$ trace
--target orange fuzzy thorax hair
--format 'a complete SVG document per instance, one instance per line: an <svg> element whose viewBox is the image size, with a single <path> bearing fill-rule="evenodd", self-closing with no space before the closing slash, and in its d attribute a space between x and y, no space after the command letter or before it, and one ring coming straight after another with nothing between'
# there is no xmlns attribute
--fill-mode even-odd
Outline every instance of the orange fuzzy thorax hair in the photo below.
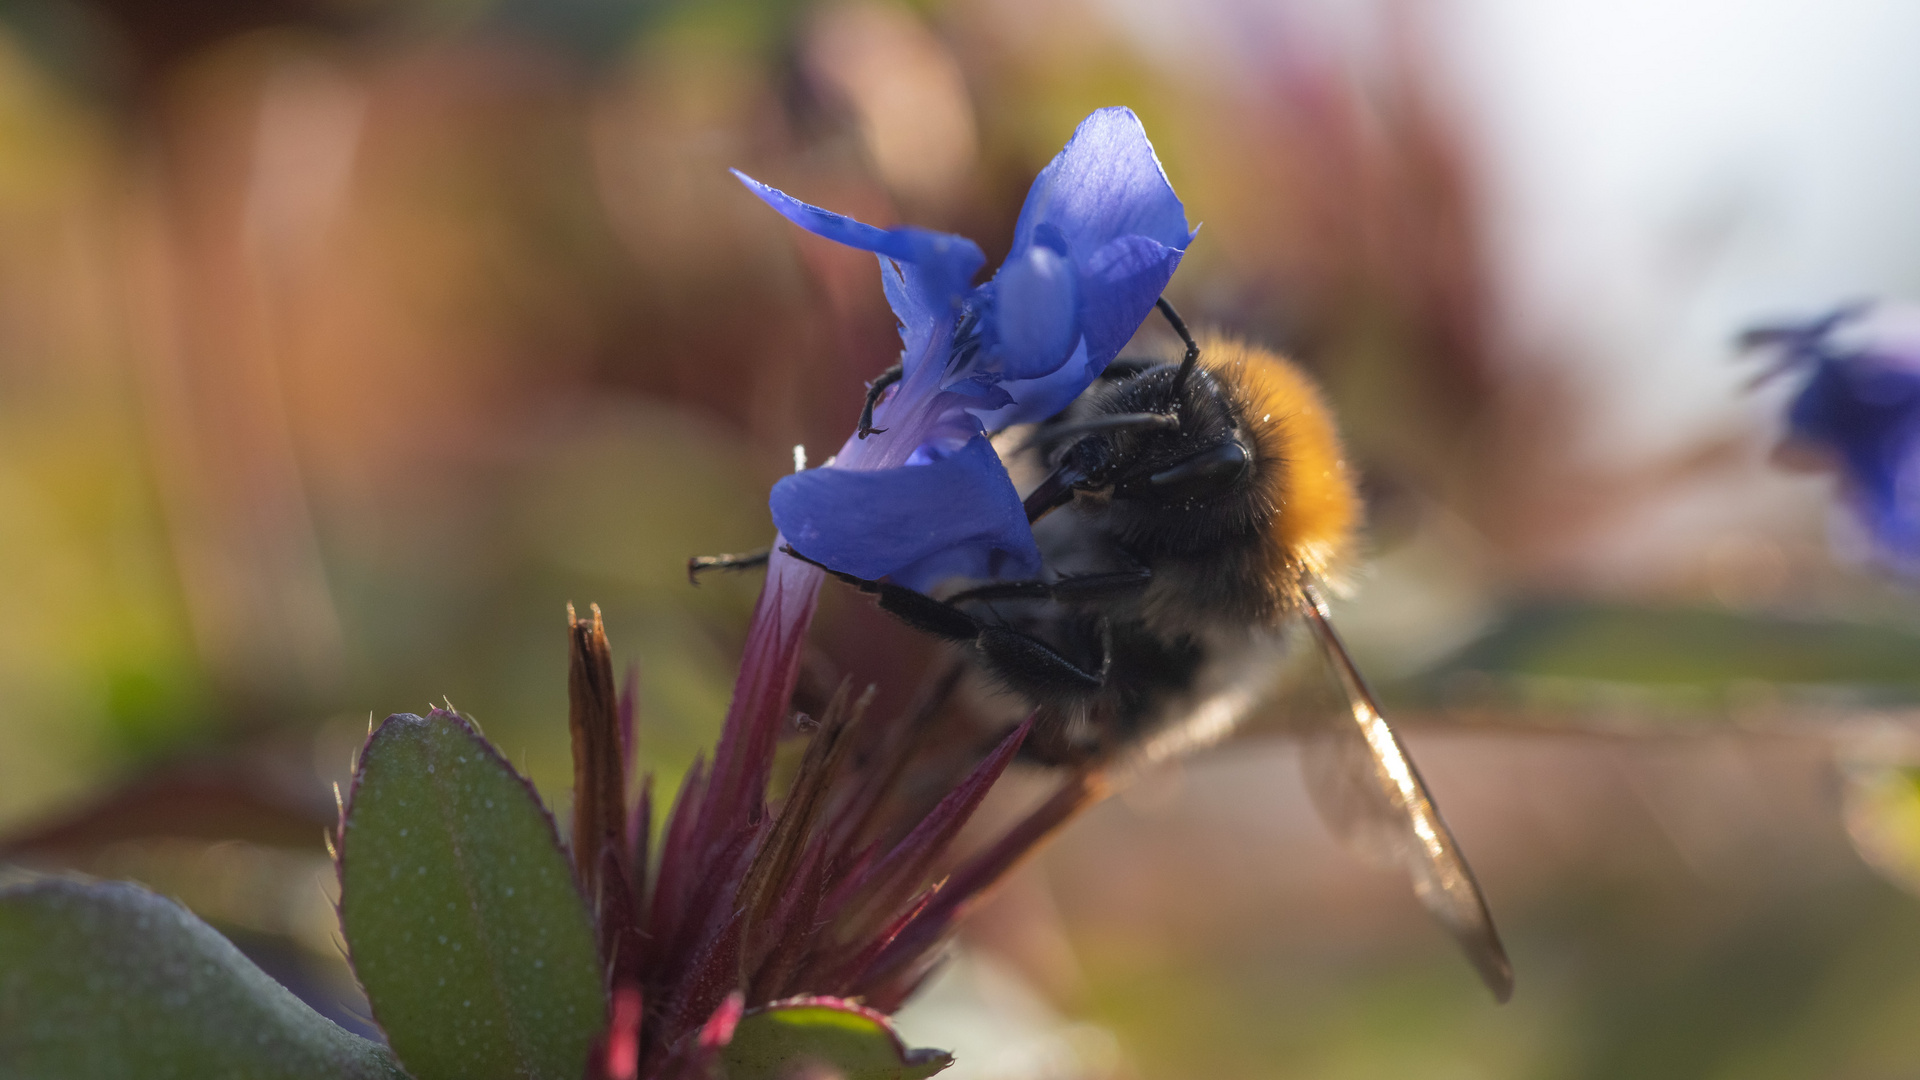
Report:
<svg viewBox="0 0 1920 1080"><path fill-rule="evenodd" d="M1332 415L1315 383L1302 369L1271 351L1233 338L1204 334L1200 337L1201 361L1231 393L1244 421L1242 431L1252 440L1258 478L1269 505L1277 509L1270 534L1275 569L1305 570L1317 578L1336 577L1350 560L1361 517L1361 506Z"/></svg>

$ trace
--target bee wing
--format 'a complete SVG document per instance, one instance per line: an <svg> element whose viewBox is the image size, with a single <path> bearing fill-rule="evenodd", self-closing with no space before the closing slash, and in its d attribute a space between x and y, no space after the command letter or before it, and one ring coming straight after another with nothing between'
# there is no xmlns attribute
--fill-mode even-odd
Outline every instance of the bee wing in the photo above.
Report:
<svg viewBox="0 0 1920 1080"><path fill-rule="evenodd" d="M1330 829L1365 858L1384 865L1402 867L1409 873L1417 898L1457 941L1498 1001L1508 1001L1514 984L1512 968L1477 882L1405 749L1384 718L1327 617L1324 601L1310 588L1305 617L1345 693L1346 711L1325 710L1306 737L1303 767L1312 797Z"/></svg>

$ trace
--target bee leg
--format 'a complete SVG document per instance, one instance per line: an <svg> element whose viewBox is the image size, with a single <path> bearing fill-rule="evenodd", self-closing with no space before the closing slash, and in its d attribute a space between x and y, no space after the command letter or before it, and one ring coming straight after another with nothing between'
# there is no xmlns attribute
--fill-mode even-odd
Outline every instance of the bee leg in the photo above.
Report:
<svg viewBox="0 0 1920 1080"><path fill-rule="evenodd" d="M947 603L956 605L968 602L1019 599L1047 599L1059 601L1093 600L1122 595L1145 587L1152 581L1152 570L1146 566L1126 570L1070 576L1051 582L1037 580L998 582L967 590L948 598Z"/></svg>
<svg viewBox="0 0 1920 1080"><path fill-rule="evenodd" d="M1017 689L1042 699L1084 695L1104 687L1108 649L1103 638L1102 662L1097 672L1087 672L1040 638L1006 626L978 619L947 602L893 583L860 578L825 566L785 546L784 551L877 598L879 607L910 627L937 638L976 649L992 669Z"/></svg>
<svg viewBox="0 0 1920 1080"><path fill-rule="evenodd" d="M1101 433L1155 430L1177 430L1180 422L1176 416L1159 413L1120 413L1100 416L1081 421L1062 423L1040 429L1023 445L1021 449L1038 448L1044 449L1088 435Z"/></svg>
<svg viewBox="0 0 1920 1080"><path fill-rule="evenodd" d="M1176 374L1173 385L1172 399L1177 402L1181 400L1184 387L1197 364L1200 353L1200 349L1184 321L1163 295L1156 302L1156 306L1185 345L1185 351L1181 365Z"/></svg>
<svg viewBox="0 0 1920 1080"><path fill-rule="evenodd" d="M839 580L877 598L880 607L915 629L941 639L958 643L971 643L979 637L981 623L972 616L937 599L893 583L866 579L831 568L796 551L790 546L783 546L783 552L819 568Z"/></svg>
<svg viewBox="0 0 1920 1080"><path fill-rule="evenodd" d="M997 624L979 622L979 632L973 644L987 662L990 670L1015 689L1040 702L1079 699L1098 691L1105 686L1109 657L1105 648L1097 671L1087 671L1035 636Z"/></svg>
<svg viewBox="0 0 1920 1080"><path fill-rule="evenodd" d="M867 391L857 430L858 437L863 440L874 434L883 433L886 429L873 428L873 415L875 407L885 390L899 382L903 377L903 366L897 363L884 371L867 385Z"/></svg>
<svg viewBox="0 0 1920 1080"><path fill-rule="evenodd" d="M751 552L691 557L686 565L689 583L698 586L700 574L710 570L735 571L765 566L770 559L771 547Z"/></svg>

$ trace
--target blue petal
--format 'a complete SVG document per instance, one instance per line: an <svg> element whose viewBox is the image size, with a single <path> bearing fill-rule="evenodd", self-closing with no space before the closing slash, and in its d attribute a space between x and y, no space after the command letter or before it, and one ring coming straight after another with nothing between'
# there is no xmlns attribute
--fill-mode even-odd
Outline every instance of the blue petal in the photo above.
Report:
<svg viewBox="0 0 1920 1080"><path fill-rule="evenodd" d="M1084 337L1073 354L1058 370L1037 378L1000 384L1009 402L1004 405L973 406L971 410L988 432L997 432L1015 424L1037 422L1060 413L1096 379L1099 373L1090 367Z"/></svg>
<svg viewBox="0 0 1920 1080"><path fill-rule="evenodd" d="M1085 118L1060 154L1040 173L1031 189L1016 226L1013 249L1016 253L1048 238L1047 234L1035 235L1042 225L1052 226L1078 258L1124 235L1142 235L1172 249L1185 250L1192 238L1182 203L1173 190L1137 117L1127 108L1104 108Z"/></svg>
<svg viewBox="0 0 1920 1080"><path fill-rule="evenodd" d="M1067 258L1047 247L1037 245L1011 255L996 275L994 316L998 339L998 369L1005 379L1035 378L1056 371L1068 357L1078 338L1078 290L1074 268Z"/></svg>
<svg viewBox="0 0 1920 1080"><path fill-rule="evenodd" d="M932 352L936 337L942 341L942 352L950 338L953 304L936 305L929 302L918 279L910 279L904 265L882 254L879 259L884 293L899 325L903 345L901 357L903 380L912 376L921 358Z"/></svg>
<svg viewBox="0 0 1920 1080"><path fill-rule="evenodd" d="M1183 211L1135 115L1124 107L1099 110L1082 122L1069 143L1036 180L1021 213L1008 263L992 283L996 311L994 348L987 360L1017 404L991 411L976 410L991 431L1013 423L1043 419L1065 407L1094 380L1132 336L1166 286L1192 236ZM1051 268L1057 255L1074 266L1072 325L1061 320L1063 290L1036 271ZM1080 351L1060 362L1076 337Z"/></svg>
<svg viewBox="0 0 1920 1080"><path fill-rule="evenodd" d="M1910 557L1920 557L1920 504L1915 501L1913 472L1916 452L1920 450L1920 374L1901 364L1868 354L1819 361L1807 385L1791 404L1787 418L1794 437L1829 448L1842 463L1850 494L1866 524L1882 545Z"/></svg>
<svg viewBox="0 0 1920 1080"><path fill-rule="evenodd" d="M1081 265L1079 319L1086 341L1092 379L1097 376L1128 342L1161 296L1184 252L1141 235L1127 235L1111 241L1091 254Z"/></svg>
<svg viewBox="0 0 1920 1080"><path fill-rule="evenodd" d="M1807 379L1788 407L1787 418L1791 438L1826 449L1840 466L1845 496L1887 564L1909 575L1920 575L1920 311L1897 305L1853 304L1817 320L1755 328L1742 336L1744 344L1777 350L1780 370L1804 369Z"/></svg>
<svg viewBox="0 0 1920 1080"><path fill-rule="evenodd" d="M770 501L774 522L787 542L798 551L838 571L869 579L890 576L907 587L925 589L947 576L1036 576L1040 570L1040 557L1020 499L995 451L984 436L976 436L955 453L924 465L868 471L821 468L790 475L775 484Z"/></svg>
<svg viewBox="0 0 1920 1080"><path fill-rule="evenodd" d="M986 260L977 245L964 237L908 226L884 230L796 199L735 169L731 172L755 194L795 224L822 237L899 262L904 287L897 293L890 287L887 293L902 324L912 328L931 318L951 317L972 279Z"/></svg>
<svg viewBox="0 0 1920 1080"><path fill-rule="evenodd" d="M998 431L1014 424L1041 421L1062 411L1095 380L1130 339L1165 288L1183 253L1139 235L1117 239L1093 254L1080 274L1078 325L1084 334L1074 354L1056 370L1033 378L1007 381L1000 385L1015 403L999 409L973 409L987 431Z"/></svg>
<svg viewBox="0 0 1920 1080"><path fill-rule="evenodd" d="M998 409L1016 403L1016 398L1008 391L1007 386L1024 386L1024 382L1006 383L997 376L989 374L977 374L952 382L943 387L943 391L970 399L964 406L970 409Z"/></svg>
<svg viewBox="0 0 1920 1080"><path fill-rule="evenodd" d="M916 435L917 445L904 464L917 466L944 459L962 451L983 431L979 423L967 410L968 399L943 394L935 397L931 416Z"/></svg>
<svg viewBox="0 0 1920 1080"><path fill-rule="evenodd" d="M1031 563L1011 551L995 546L969 544L945 549L889 575L894 582L920 592L932 592L944 583L957 581L1030 580L1039 576L1041 564L1036 550Z"/></svg>

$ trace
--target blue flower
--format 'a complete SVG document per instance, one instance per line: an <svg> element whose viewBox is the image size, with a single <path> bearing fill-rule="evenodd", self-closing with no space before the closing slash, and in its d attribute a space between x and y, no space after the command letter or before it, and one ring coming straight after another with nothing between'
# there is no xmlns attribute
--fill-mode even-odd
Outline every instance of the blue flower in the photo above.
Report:
<svg viewBox="0 0 1920 1080"><path fill-rule="evenodd" d="M972 285L985 256L966 238L910 227L880 229L802 202L735 171L747 187L795 224L828 239L879 255L885 294L902 330L902 379L875 412L876 436L850 439L829 465L790 476L777 483L769 502L784 540L809 557L842 572L924 588L951 577L1031 577L1040 571L1039 555L1017 493L986 436L1013 424L1040 420L1059 412L1096 379L1150 313L1194 234L1137 118L1126 108L1107 108L1086 117L1061 153L1038 175L1020 214L1009 256L989 281Z"/></svg>
<svg viewBox="0 0 1920 1080"><path fill-rule="evenodd" d="M1815 450L1838 466L1846 499L1882 553L1891 563L1910 571L1920 571L1920 310L1883 305L1852 305L1810 322L1755 329L1742 336L1745 345L1772 349L1780 355L1780 370L1804 370L1807 380L1788 407L1789 442Z"/></svg>

